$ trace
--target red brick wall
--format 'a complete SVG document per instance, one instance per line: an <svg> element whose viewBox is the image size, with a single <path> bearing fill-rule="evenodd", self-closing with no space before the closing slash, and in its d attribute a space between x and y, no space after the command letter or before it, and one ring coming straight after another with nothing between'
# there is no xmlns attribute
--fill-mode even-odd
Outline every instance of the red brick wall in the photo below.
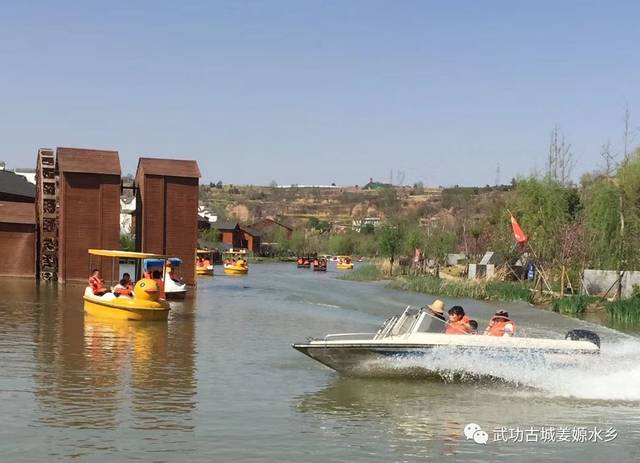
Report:
<svg viewBox="0 0 640 463"><path fill-rule="evenodd" d="M166 177L166 207L165 211L166 219L165 251L167 255L180 257L183 261L181 273L186 283L191 284L195 283L195 253L198 235L197 220L198 201L199 191L197 178L181 177Z"/></svg>
<svg viewBox="0 0 640 463"><path fill-rule="evenodd" d="M27 224L0 223L0 255L2 259L0 263L0 275L7 276L35 277L35 256L36 250L35 229L35 225Z"/></svg>
<svg viewBox="0 0 640 463"><path fill-rule="evenodd" d="M198 179L194 178L151 175L141 175L138 182L140 203L137 204L137 224L142 224L137 227L138 241L138 248L143 252L149 252L168 255L172 257L178 257L182 259L183 265L181 273L186 283L191 284L195 283L195 252L198 234L197 228L198 188Z"/></svg>
<svg viewBox="0 0 640 463"><path fill-rule="evenodd" d="M102 175L65 172L60 177L60 204L59 217L60 225L59 248L59 281L86 281L89 273L89 256L87 250L91 248L106 249L120 249L119 239L120 225L119 221L120 201L120 177L115 175ZM92 257L92 266L101 269L106 280L111 279L112 263L110 258L100 258ZM118 272L117 261L114 273Z"/></svg>

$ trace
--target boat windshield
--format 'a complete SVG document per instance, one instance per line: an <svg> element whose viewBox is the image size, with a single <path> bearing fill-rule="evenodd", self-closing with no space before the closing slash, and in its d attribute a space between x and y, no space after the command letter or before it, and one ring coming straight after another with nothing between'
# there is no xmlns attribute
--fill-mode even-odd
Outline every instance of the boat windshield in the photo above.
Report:
<svg viewBox="0 0 640 463"><path fill-rule="evenodd" d="M443 333L445 329L445 322L435 317L425 313L420 325L415 332L426 333Z"/></svg>
<svg viewBox="0 0 640 463"><path fill-rule="evenodd" d="M395 324L390 334L394 336L401 335L409 332L414 325L420 315L420 311L412 308L405 309L405 311Z"/></svg>

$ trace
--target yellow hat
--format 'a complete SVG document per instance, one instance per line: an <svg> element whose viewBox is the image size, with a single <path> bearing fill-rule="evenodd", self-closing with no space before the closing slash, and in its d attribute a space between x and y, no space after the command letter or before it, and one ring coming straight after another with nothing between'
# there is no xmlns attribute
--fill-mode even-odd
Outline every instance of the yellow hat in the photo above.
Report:
<svg viewBox="0 0 640 463"><path fill-rule="evenodd" d="M436 313L443 314L444 312L444 308L445 306L443 301L438 299L431 304L426 306L432 310L432 311Z"/></svg>

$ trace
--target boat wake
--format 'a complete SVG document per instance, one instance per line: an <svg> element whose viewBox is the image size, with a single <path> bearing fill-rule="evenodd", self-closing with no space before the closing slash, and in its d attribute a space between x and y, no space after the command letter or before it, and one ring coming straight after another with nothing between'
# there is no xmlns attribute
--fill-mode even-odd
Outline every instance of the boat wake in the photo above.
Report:
<svg viewBox="0 0 640 463"><path fill-rule="evenodd" d="M544 391L545 395L583 399L619 401L640 401L640 341L636 339L629 339L613 344L603 345L599 356L570 357L551 363L542 356L526 354L490 355L480 352L459 352L443 349L435 349L426 355L418 357L394 357L369 362L355 373L358 376L380 375L383 371L385 376L416 376L434 378L449 382L483 381L496 381L521 386L531 390Z"/></svg>

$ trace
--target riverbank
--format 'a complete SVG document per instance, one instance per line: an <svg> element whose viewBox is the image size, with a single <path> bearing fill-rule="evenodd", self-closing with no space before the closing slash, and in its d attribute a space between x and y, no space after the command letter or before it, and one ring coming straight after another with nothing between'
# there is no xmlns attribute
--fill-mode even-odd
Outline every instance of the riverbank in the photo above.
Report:
<svg viewBox="0 0 640 463"><path fill-rule="evenodd" d="M597 296L577 295L559 298L546 297L540 300L539 293L533 292L533 286L527 282L520 282L476 280L472 281L444 279L428 275L399 275L391 277L385 274L379 265L367 264L339 277L345 280L360 282L371 281L386 281L386 286L390 288L427 294L440 297L463 298L487 301L509 302L524 301L544 309L581 319L588 318L602 324L623 328L636 327L640 326L640 297L636 296L629 299L610 301Z"/></svg>

